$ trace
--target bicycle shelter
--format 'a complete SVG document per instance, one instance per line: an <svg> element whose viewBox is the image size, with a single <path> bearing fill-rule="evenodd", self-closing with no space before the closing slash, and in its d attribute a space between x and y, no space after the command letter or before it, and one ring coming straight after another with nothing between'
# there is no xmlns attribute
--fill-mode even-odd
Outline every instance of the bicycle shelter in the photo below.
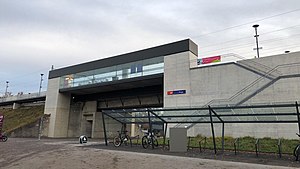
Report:
<svg viewBox="0 0 300 169"><path fill-rule="evenodd" d="M104 134L105 144L108 145L104 117L105 115L123 124L149 124L150 131L152 131L152 125L162 123L164 132L163 139L163 146L165 146L166 136L168 124L178 124L174 127L178 127L182 125L198 124L203 123L209 123L211 126L211 130L213 141L215 154L217 153L215 136L214 123L222 123L222 151L224 151L224 142L225 128L224 124L229 123L294 123L298 124L298 130L300 134L300 115L298 101L293 103L260 104L250 105L230 106L232 105L207 106L199 108L146 108L130 109L102 110L102 114Z"/></svg>

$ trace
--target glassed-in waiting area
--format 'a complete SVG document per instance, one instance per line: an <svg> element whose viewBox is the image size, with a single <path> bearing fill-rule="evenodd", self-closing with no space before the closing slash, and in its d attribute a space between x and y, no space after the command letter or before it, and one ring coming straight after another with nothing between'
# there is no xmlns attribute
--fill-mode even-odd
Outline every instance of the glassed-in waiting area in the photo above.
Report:
<svg viewBox="0 0 300 169"><path fill-rule="evenodd" d="M60 88L68 88L86 85L101 83L126 79L137 77L152 75L162 73L164 72L164 58L162 55L161 57L157 57L149 59L118 65L92 70L78 73L62 76L60 80Z"/></svg>

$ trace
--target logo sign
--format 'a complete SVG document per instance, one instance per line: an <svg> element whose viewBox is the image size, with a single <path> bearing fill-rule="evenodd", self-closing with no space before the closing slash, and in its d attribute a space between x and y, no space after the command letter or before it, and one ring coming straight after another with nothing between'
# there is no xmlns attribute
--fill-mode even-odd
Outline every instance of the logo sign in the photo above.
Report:
<svg viewBox="0 0 300 169"><path fill-rule="evenodd" d="M221 56L214 56L212 57L205 58L199 59L198 58L197 63L198 65L205 64L214 63L222 61L221 60Z"/></svg>
<svg viewBox="0 0 300 169"><path fill-rule="evenodd" d="M182 94L186 94L186 90L175 90L173 91L167 91L167 95L175 95Z"/></svg>

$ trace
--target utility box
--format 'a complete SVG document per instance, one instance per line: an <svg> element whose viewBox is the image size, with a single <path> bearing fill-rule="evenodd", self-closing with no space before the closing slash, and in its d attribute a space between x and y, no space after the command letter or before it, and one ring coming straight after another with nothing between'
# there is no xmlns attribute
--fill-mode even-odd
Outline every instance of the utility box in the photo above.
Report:
<svg viewBox="0 0 300 169"><path fill-rule="evenodd" d="M170 148L170 152L186 152L187 150L187 128L170 128L170 140L169 144Z"/></svg>

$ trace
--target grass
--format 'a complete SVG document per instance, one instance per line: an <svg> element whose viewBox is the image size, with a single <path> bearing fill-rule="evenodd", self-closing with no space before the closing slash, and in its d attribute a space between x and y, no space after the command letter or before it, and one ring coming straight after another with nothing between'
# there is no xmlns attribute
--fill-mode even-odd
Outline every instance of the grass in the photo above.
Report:
<svg viewBox="0 0 300 169"><path fill-rule="evenodd" d="M266 137L264 138L260 138L259 141L259 150L260 152L271 153L278 153L278 139L274 139ZM239 143L238 150L241 151L255 151L255 148L256 138L247 136L245 137L240 137L238 143ZM206 138L206 144L204 143L205 137L199 135L196 137L190 137L190 142L189 146L195 148L199 148L199 141L202 140L201 142L201 146L206 148L207 149L213 149L213 141L212 137L210 137ZM282 153L289 154L293 154L293 151L296 145L300 143L299 140L295 140L285 139L281 138L281 147ZM234 150L234 143L236 139L236 138L225 136L224 138L225 142L224 149L227 150ZM216 146L218 150L222 149L222 138L220 137L216 137ZM163 144L163 138L159 138L159 144Z"/></svg>
<svg viewBox="0 0 300 169"><path fill-rule="evenodd" d="M33 107L26 107L13 110L14 109L0 109L0 113L4 115L4 124L2 130L2 132L8 133L18 128L23 126L34 122L42 116L43 116L44 108L44 106L37 106Z"/></svg>
<svg viewBox="0 0 300 169"><path fill-rule="evenodd" d="M259 138L259 152L270 153L278 153L278 139L274 139L267 137L263 138ZM257 138L246 136L247 137L242 137L238 138L238 143L237 147L238 151L242 151L255 152L255 145ZM206 140L206 144L205 141L205 137L200 135L197 136L188 138L190 139L189 147L195 148L199 148L199 141L201 141L201 147L207 149L212 149L214 148L213 143L213 138L211 137L207 137ZM295 139L288 139L280 138L281 142L281 152L285 154L293 154L293 151L296 146L296 145L300 144L300 141ZM225 150L230 150L234 151L234 144L236 140L236 138L225 136L224 139L225 142L224 147ZM216 137L216 145L217 149L221 150L222 148L222 138L220 137ZM141 144L141 137L139 140L133 139L132 143L136 144L135 143ZM163 143L163 137L159 137L158 141L161 146ZM166 140L166 144L168 144L167 142L168 138Z"/></svg>

